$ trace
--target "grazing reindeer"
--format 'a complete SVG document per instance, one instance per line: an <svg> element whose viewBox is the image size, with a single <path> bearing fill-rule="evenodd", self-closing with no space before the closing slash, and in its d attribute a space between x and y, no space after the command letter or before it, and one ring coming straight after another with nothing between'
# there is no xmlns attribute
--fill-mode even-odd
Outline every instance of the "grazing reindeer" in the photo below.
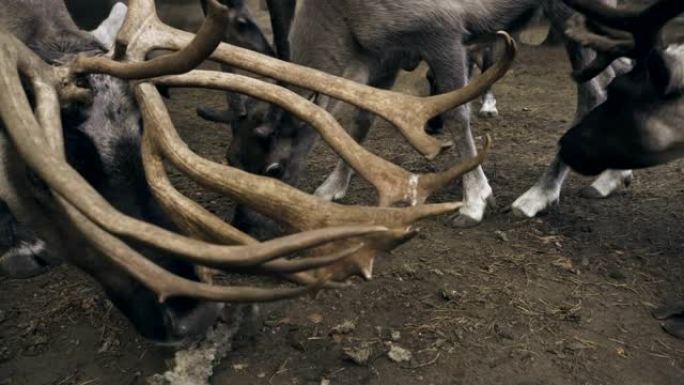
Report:
<svg viewBox="0 0 684 385"><path fill-rule="evenodd" d="M559 157L574 170L587 175L595 175L609 168L616 169L639 168L656 166L684 156L684 45L674 45L666 47L662 44L662 30L667 22L684 12L684 2L677 0L661 0L650 6L637 10L608 9L588 0L563 0L587 17L574 18L568 29L568 35L576 41L597 51L598 55L595 61L583 71L575 73L576 80L583 81L589 80L618 58L628 57L634 60L634 69L613 80L608 87L607 99L574 125L561 139ZM669 333L684 340L684 303L679 303L658 309L654 313L655 317L664 321L663 328Z"/></svg>

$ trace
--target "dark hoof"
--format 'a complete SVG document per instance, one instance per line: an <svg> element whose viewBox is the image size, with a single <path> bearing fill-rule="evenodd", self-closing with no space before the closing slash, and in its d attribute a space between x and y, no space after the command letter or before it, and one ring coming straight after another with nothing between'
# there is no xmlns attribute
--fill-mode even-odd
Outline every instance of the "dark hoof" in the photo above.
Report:
<svg viewBox="0 0 684 385"><path fill-rule="evenodd" d="M666 305L658 308L652 311L653 317L658 320L666 320L675 317L680 317L684 318L684 302L677 302L677 303Z"/></svg>
<svg viewBox="0 0 684 385"><path fill-rule="evenodd" d="M486 197L487 205L487 210L498 210L499 208L498 203L494 195L490 195L487 199Z"/></svg>
<svg viewBox="0 0 684 385"><path fill-rule="evenodd" d="M16 279L24 279L34 277L45 273L55 266L59 265L61 261L54 258L45 247L44 242L38 239L35 239L30 242L24 241L19 242L0 256L0 275L4 275Z"/></svg>
<svg viewBox="0 0 684 385"><path fill-rule="evenodd" d="M451 218L451 226L455 228L465 229L469 228L473 228L479 225L481 222L474 219L468 216L460 214L457 214Z"/></svg>
<svg viewBox="0 0 684 385"><path fill-rule="evenodd" d="M589 186L584 188L580 191L580 195L582 198L591 199L605 199L606 197L601 194L598 190L591 186Z"/></svg>
<svg viewBox="0 0 684 385"><path fill-rule="evenodd" d="M663 330L669 334L679 339L684 339L684 318L679 317L665 322L662 325Z"/></svg>

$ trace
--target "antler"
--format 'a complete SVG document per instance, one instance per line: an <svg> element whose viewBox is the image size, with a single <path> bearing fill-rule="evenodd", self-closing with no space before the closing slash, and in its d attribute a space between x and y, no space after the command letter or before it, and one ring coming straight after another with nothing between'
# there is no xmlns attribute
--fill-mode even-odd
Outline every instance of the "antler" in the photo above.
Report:
<svg viewBox="0 0 684 385"><path fill-rule="evenodd" d="M483 162L489 148L489 140L485 145L485 150L476 157L455 166L443 172L424 175L416 175L369 152L353 140L331 115L294 93L280 87L242 76L204 71L195 71L188 74L154 80L159 84L176 87L201 87L235 91L280 105L315 127L330 146L362 176L377 189L381 207L404 203L414 205L424 203L430 195L460 176L472 170ZM397 98L408 98L414 100L429 100L429 104L437 112L465 103L477 97L507 72L516 54L516 45L512 38L503 31L498 34L505 41L506 50L502 60L464 88L449 94L434 96L426 99L365 87L353 82L347 82L355 87L363 87L370 92L387 94ZM148 63L136 64L123 64L100 58L84 58L79 61L79 70L91 72L102 72L121 77L134 78L137 73L129 68L136 66L149 68ZM161 28L168 33L153 34L163 38L141 42L137 40L129 41L127 51L131 55L143 58L146 54L144 47L160 45L169 37L178 40L176 35L185 36L179 31L174 32L157 21L150 28ZM201 50L207 52L214 50L204 46L192 49L193 45L205 42L198 35L189 45L175 54L176 58L164 58L168 61L183 62L177 58L186 50L192 52ZM231 56L225 51L238 48L222 43L215 52L218 57ZM267 58L289 69L312 71L308 69ZM209 7L209 16L219 13L214 7ZM406 107L401 114L407 114L412 108ZM255 60L258 65L266 55ZM216 21L216 17L209 17L208 22ZM151 34L147 34L139 37L144 40ZM324 75L331 79L345 80Z"/></svg>
<svg viewBox="0 0 684 385"><path fill-rule="evenodd" d="M193 71L183 75L159 78L152 80L157 84L173 87L190 87L214 89L238 92L281 106L316 129L330 146L365 179L373 185L379 193L379 206L390 206L403 203L414 205L424 204L429 196L455 179L472 170L482 163L487 156L490 144L488 137L484 149L475 157L458 164L443 172L426 174L414 174L395 164L375 155L356 142L328 112L313 103L293 92L281 87L249 77L212 71Z"/></svg>
<svg viewBox="0 0 684 385"><path fill-rule="evenodd" d="M578 81L586 81L591 80L620 57L628 57L640 61L646 58L649 52L659 44L662 29L666 23L684 11L684 2L677 0L662 0L641 10L612 8L599 2L590 0L562 0L569 6L575 9L585 16L577 15L569 20L566 32L569 37L582 45L597 50L597 58L586 68L572 75Z"/></svg>
<svg viewBox="0 0 684 385"><path fill-rule="evenodd" d="M273 216L292 232L302 231L335 225L354 224L380 225L392 229L390 233L364 238L365 246L350 258L318 274L342 279L352 273L360 273L367 277L371 276L374 256L379 252L389 250L414 235L411 224L422 218L453 211L461 207L461 203L420 206L401 209L343 206L319 200L277 181L245 173L239 170L207 161L191 152L176 133L163 103L155 88L145 83L136 86L135 91L145 122L147 171L150 176L164 174L160 155L200 184L228 195L266 215ZM481 155L439 174L414 175L369 153L354 142L327 112L286 90L251 79L228 74L222 75L196 71L190 74L155 79L159 83L176 86L196 86L237 90L281 105L320 130L326 140L378 188L381 204L386 205L399 202L423 203L432 192L456 177L474 168L484 160L489 142ZM354 102L363 98L379 101L393 109L395 102L386 102L386 98L404 101L405 107L398 110L409 119L416 117L407 110L424 111L426 120L454 106L471 100L502 76L510 66L516 50L513 40L502 32L507 48L505 58L463 90L428 98L421 98L377 90L319 72L276 60L225 44L219 45L213 56L230 65L236 65L230 59L233 55L242 56L242 68L268 75L269 69L284 78L293 74L293 79L301 79L311 75L322 77L329 86L331 95ZM203 41L197 37L185 48L192 35L175 30L159 22L149 2L139 0L130 2L131 10L117 41L118 52L124 52L129 60L143 60L152 48L180 49L170 61L183 62L182 56L200 49L209 53L209 47L191 48ZM162 193L176 198L167 202L178 225L197 234L214 236L241 237L225 226L213 227L217 218L206 215L206 211L182 199L168 182L156 180L152 189L163 203ZM78 61L78 71L101 72L133 78L139 75L149 76L148 72L137 73L130 68L147 66L139 63L109 63L105 60L84 58ZM332 244L321 250L335 250L353 245L346 241ZM367 172L369 163L376 166L380 172ZM211 7L221 7L212 0Z"/></svg>
<svg viewBox="0 0 684 385"><path fill-rule="evenodd" d="M452 146L452 142L441 142L425 133L424 128L427 121L477 97L505 74L511 63L506 61L477 78L467 87L441 95L422 97L402 94L390 91L377 89L313 69L282 61L245 49L221 43L211 56L211 59L227 65L327 95L372 112L393 123L412 146L429 159L433 159L445 149ZM129 57L140 61L144 59L150 50L161 48L172 50L179 50L188 45L194 35L170 27L159 21L153 8L143 0L129 2L132 16L127 19L117 39L117 45L124 48ZM508 47L506 58L512 58L511 52L515 54L515 47L511 38L499 33L505 39ZM105 67L89 66L88 71L101 71L109 73ZM136 31L155 31L141 34Z"/></svg>
<svg viewBox="0 0 684 385"><path fill-rule="evenodd" d="M156 292L162 300L170 296L183 295L222 301L268 301L292 296L320 287L327 276L310 287L295 289L262 289L219 287L188 281L173 275L155 265L130 248L115 236L137 240L193 262L218 267L242 267L257 271L265 265L265 272L275 271L294 272L320 267L339 260L359 249L362 244L358 239L350 248L318 261L298 261L278 260L279 256L340 239L387 231L379 226L360 226L320 230L296 235L292 238L245 246L222 246L199 241L179 235L123 215L114 209L65 162L58 95L72 94L58 91L77 89L70 83L69 72L64 68L49 67L13 36L0 32L0 51L4 60L0 64L0 86L4 90L0 95L0 115L8 133L18 152L30 168L49 185L57 202L74 224L98 250L109 257L123 269ZM36 116L32 110L22 86L20 74L30 81L36 94ZM36 152L36 147L47 151Z"/></svg>
<svg viewBox="0 0 684 385"><path fill-rule="evenodd" d="M349 260L357 260L358 264L349 272L350 266L331 268L335 278L359 272L368 276L372 270L372 258L379 252L391 249L414 234L411 225L419 219L453 211L461 207L461 203L451 203L419 206L406 208L389 208L346 206L322 200L300 191L278 180L250 174L234 168L209 161L192 152L178 135L174 128L162 99L155 87L147 82L136 86L136 94L147 132L156 146L158 151L178 169L203 186L230 196L239 203L244 204L282 223L291 231L304 231L317 228L347 224L377 225L392 229L392 233L382 233L364 240L365 247ZM207 228L209 223L199 220L192 223ZM331 248L339 248L341 244L331 244Z"/></svg>

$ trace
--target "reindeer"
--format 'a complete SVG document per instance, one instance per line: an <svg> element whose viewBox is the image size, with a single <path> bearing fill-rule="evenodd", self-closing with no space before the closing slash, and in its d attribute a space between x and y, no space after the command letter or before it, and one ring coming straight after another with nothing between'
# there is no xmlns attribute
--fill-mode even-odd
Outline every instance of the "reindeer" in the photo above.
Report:
<svg viewBox="0 0 684 385"><path fill-rule="evenodd" d="M113 40L101 41L76 27L61 0L38 1L8 0L0 4L0 58L0 197L17 223L32 230L55 256L63 257L99 281L109 298L142 335L157 342L172 343L199 335L223 315L224 302L261 302L289 298L333 285L332 280L343 280L358 273L370 279L375 256L409 240L416 232L411 226L419 219L458 210L460 202L397 208L343 206L318 199L271 178L257 176L207 160L192 152L177 134L156 86L212 88L242 93L277 104L319 130L346 160L356 159L373 167L373 173L361 173L383 193L394 192L423 203L432 192L481 164L487 151L442 173L414 175L356 145L330 114L286 89L248 77L193 69L208 58L236 68L246 69L282 80L316 76L316 72L219 42L231 12L215 0L208 1L208 16L196 35L171 28L159 20L152 0L131 0L122 25ZM176 190L164 169L165 160L197 182L278 221L289 235L261 243L234 228ZM300 284L296 288L261 288L215 285L214 277L222 270L239 274L270 275ZM515 44L506 35L507 55L479 80L487 87L504 75L515 55ZM471 86L440 102L450 106L478 96ZM165 49L176 53L146 60L153 49ZM302 250L310 258L286 258ZM329 78L322 83L340 82L344 79ZM111 20L107 25L120 26L122 21Z"/></svg>
<svg viewBox="0 0 684 385"><path fill-rule="evenodd" d="M578 81L586 81L592 78L615 60L626 57L635 61L632 70L618 77L611 82L607 90L607 99L574 125L560 140L559 158L574 170L584 175L596 175L607 169L639 168L656 166L684 156L684 49L683 45L671 45L666 48L662 42L662 30L667 22L684 12L684 2L677 0L660 0L654 4L638 9L609 9L588 0L563 0L584 15L573 18L569 24L567 33L574 40L597 51L598 55L594 62L587 68L574 74ZM654 311L654 316L663 322L663 329L677 338L684 339L684 306L680 303L665 306Z"/></svg>
<svg viewBox="0 0 684 385"><path fill-rule="evenodd" d="M304 0L299 3L289 37L291 60L295 63L380 88L388 88L394 81L398 70L410 63L425 60L434 75L433 93L444 93L466 85L468 76L466 53L467 44L487 38L494 31L522 24L542 7L556 30L560 29L573 12L557 0L539 1L490 0L478 2L422 0L384 1L327 1ZM254 152L250 146L242 146L232 158L248 158L245 152L260 153L250 169L294 184L300 174L315 137L312 130L276 109L264 114L266 121L250 123L241 134L244 138L258 137L260 149ZM457 141L463 157L476 155L470 124L469 106L463 105L452 111L445 111L444 120L455 141L442 141L410 131L409 142L430 160ZM454 221L455 226L471 226L480 222L487 207L493 203L493 192L482 169L478 168L463 178L464 206ZM532 217L558 200L559 192L547 186L567 172L559 160L552 167L551 176L546 177L513 204L514 213ZM338 200L344 196L353 172L342 160L332 173L316 191L316 195L328 200ZM307 83L307 90L302 95L317 98L317 103L341 117L342 101L349 102L349 96ZM578 118L604 99L601 78L578 86ZM378 113L366 103L361 105L364 112L354 120L349 132L357 140L363 139L372 123L371 113ZM569 40L566 45L573 68L579 69L591 60L593 53ZM389 119L404 135L427 114L415 106L406 106L404 114L417 113L416 119ZM630 174L609 171L594 184L611 185L610 191L600 190L607 194L629 179ZM606 70L605 79L609 79L614 75L613 68Z"/></svg>

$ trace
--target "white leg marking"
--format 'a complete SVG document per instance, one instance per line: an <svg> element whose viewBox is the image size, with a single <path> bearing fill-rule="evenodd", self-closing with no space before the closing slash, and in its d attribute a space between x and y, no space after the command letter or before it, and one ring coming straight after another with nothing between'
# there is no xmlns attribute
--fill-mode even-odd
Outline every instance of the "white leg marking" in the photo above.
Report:
<svg viewBox="0 0 684 385"><path fill-rule="evenodd" d="M127 6L120 2L117 2L113 7L107 19L101 23L99 27L91 32L99 42L103 44L106 48L111 49L114 47L116 36L121 28L125 19L127 12Z"/></svg>
<svg viewBox="0 0 684 385"><path fill-rule="evenodd" d="M515 216L531 218L555 204L559 203L561 187L569 171L568 167L556 158L548 169L536 184L521 196L512 204L512 209Z"/></svg>
<svg viewBox="0 0 684 385"><path fill-rule="evenodd" d="M464 205L460 210L460 215L465 221L461 225L465 226L477 224L481 222L488 205L493 199L493 191L488 182L488 180L480 166L477 169L465 175L463 180L464 192Z"/></svg>
<svg viewBox="0 0 684 385"><path fill-rule="evenodd" d="M483 97L482 101L482 105L478 115L489 118L497 117L499 114L497 107L497 102L493 93L490 89Z"/></svg>
<svg viewBox="0 0 684 385"><path fill-rule="evenodd" d="M344 161L340 160L332 173L327 178L323 184L316 189L315 195L325 200L331 201L343 199L346 195L351 179L354 173L353 169L347 165Z"/></svg>
<svg viewBox="0 0 684 385"><path fill-rule="evenodd" d="M587 198L600 199L607 198L620 188L627 186L631 183L633 176L633 172L630 170L607 170L600 175L592 184L591 186L583 190L582 191L582 195Z"/></svg>

